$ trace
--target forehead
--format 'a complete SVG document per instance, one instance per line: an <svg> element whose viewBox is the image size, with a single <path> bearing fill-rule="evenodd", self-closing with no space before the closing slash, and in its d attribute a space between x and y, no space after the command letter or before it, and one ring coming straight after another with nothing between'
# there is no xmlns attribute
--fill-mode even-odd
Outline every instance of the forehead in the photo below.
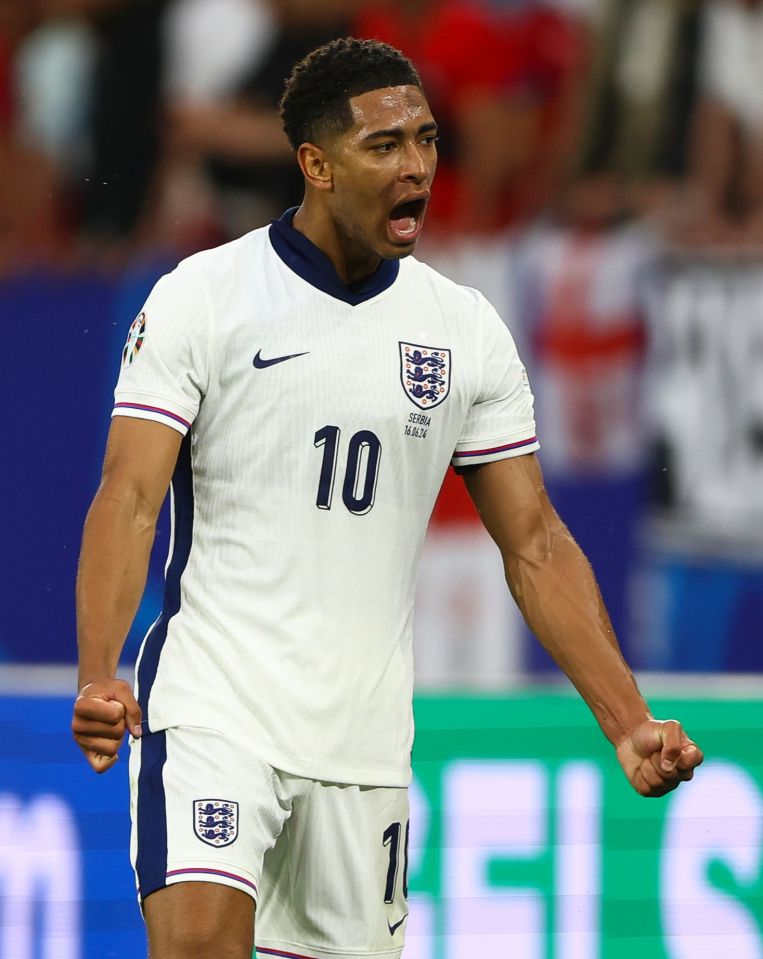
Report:
<svg viewBox="0 0 763 959"><path fill-rule="evenodd" d="M348 133L364 135L376 129L389 129L411 127L417 127L424 123L432 122L433 118L427 101L421 89L413 85L404 85L373 90L351 98L349 102L354 124Z"/></svg>

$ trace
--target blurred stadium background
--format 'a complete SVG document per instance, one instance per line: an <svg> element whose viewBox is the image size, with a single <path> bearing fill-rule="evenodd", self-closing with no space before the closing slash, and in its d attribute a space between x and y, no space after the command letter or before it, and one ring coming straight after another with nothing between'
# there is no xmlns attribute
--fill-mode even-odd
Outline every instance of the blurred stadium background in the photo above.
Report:
<svg viewBox="0 0 763 959"><path fill-rule="evenodd" d="M0 308L4 364L2 621L0 625L0 958L5 959L123 959L143 954L143 937L127 857L126 762L102 779L88 773L68 735L75 657L73 585L82 521L96 486L121 347L130 321L156 278L188 253L261 225L300 199L299 183L274 111L284 77L295 59L325 39L350 33L387 39L415 58L442 128L441 164L421 258L490 296L516 335L536 395L541 458L552 497L595 567L623 646L660 715L677 714L709 754L693 785L655 803L632 796L591 718L525 631L504 587L497 552L483 534L456 477L449 475L433 518L421 570L417 615L418 693L407 959L762 959L763 946L763 5L755 0L154 0L0 0ZM125 673L159 604L169 522L162 519L144 603L125 649Z"/></svg>

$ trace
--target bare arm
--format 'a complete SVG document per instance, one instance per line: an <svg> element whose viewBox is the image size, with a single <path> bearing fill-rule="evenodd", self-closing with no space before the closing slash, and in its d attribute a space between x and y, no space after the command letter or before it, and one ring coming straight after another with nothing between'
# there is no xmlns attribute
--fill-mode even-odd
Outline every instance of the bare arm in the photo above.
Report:
<svg viewBox="0 0 763 959"><path fill-rule="evenodd" d="M674 720L662 724L653 719L620 650L589 563L554 510L545 491L539 464L532 454L473 468L465 473L466 486L487 529L501 551L508 585L531 630L580 692L607 738L616 747L619 759L632 785L643 795L662 795L692 775L692 769L702 761L702 754Z"/></svg>
<svg viewBox="0 0 763 959"><path fill-rule="evenodd" d="M176 105L168 111L168 123L171 136L170 143L173 151L191 153L237 162L255 162L290 161L292 155L290 145L284 133L276 109L265 106L231 102L219 104Z"/></svg>
<svg viewBox="0 0 763 959"><path fill-rule="evenodd" d="M115 679L118 658L144 589L156 521L174 469L182 437L178 432L160 423L118 416L112 423L107 446L102 482L86 519L77 582L77 607L79 662L78 696L71 729L94 769L100 773L114 764L126 728L139 735L140 711L127 684Z"/></svg>
<svg viewBox="0 0 763 959"><path fill-rule="evenodd" d="M717 214L723 210L727 190L734 172L736 160L734 143L737 135L733 118L726 107L711 97L703 97L699 102L694 115L690 141L689 174L690 182L699 190L701 198L707 203L712 213Z"/></svg>

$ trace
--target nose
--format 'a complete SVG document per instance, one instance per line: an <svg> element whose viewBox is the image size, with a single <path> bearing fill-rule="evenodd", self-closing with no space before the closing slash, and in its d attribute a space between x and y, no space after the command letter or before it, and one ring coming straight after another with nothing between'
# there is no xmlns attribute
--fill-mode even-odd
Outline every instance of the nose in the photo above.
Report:
<svg viewBox="0 0 763 959"><path fill-rule="evenodd" d="M407 181L411 181L420 184L426 180L428 171L427 162L418 144L414 143L409 146L402 154L403 158L400 169L400 179Z"/></svg>

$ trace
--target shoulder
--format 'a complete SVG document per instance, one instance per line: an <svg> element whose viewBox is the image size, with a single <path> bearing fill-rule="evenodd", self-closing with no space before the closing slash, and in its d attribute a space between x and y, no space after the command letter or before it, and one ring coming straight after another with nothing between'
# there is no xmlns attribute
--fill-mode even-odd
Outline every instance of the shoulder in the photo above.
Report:
<svg viewBox="0 0 763 959"><path fill-rule="evenodd" d="M251 281L253 265L263 261L256 253L256 247L263 242L257 235L261 232L267 237L267 230L258 230L223 245L198 252L182 260L170 271L158 279L143 308L152 318L152 326L159 318L173 330L178 322L185 328L210 327L218 323L220 304L241 301L241 292Z"/></svg>
<svg viewBox="0 0 763 959"><path fill-rule="evenodd" d="M442 273L413 256L409 256L402 261L400 274L403 281L415 284L418 289L427 289L450 305L454 311L483 312L492 309L487 299L479 290L457 283Z"/></svg>
<svg viewBox="0 0 763 959"><path fill-rule="evenodd" d="M205 281L214 288L221 283L229 283L241 274L251 276L252 265L268 246L268 226L254 230L232 241L195 253L179 262L173 273L178 282L193 284Z"/></svg>

